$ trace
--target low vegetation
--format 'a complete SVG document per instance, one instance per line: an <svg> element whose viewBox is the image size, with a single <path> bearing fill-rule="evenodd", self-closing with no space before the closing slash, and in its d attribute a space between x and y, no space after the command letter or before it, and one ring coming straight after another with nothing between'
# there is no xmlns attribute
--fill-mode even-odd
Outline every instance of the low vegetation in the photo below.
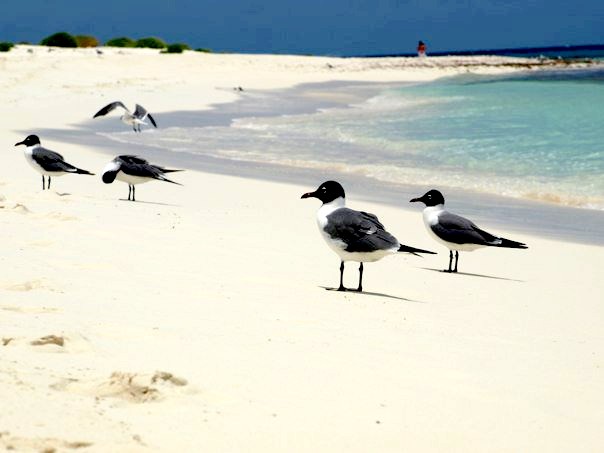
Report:
<svg viewBox="0 0 604 453"><path fill-rule="evenodd" d="M41 45L48 46L60 47L73 48L78 47L75 37L66 32L58 32L47 37L43 39L40 43Z"/></svg>
<svg viewBox="0 0 604 453"><path fill-rule="evenodd" d="M74 37L75 39L78 47L86 48L91 47L95 47L99 46L99 41L95 37L88 35L77 35Z"/></svg>
<svg viewBox="0 0 604 453"><path fill-rule="evenodd" d="M158 38L154 37L145 37L147 38L142 38L136 41L135 47L140 48L144 48L163 49L167 47L166 43L162 40Z"/></svg>
<svg viewBox="0 0 604 453"><path fill-rule="evenodd" d="M176 43L168 44L160 38L154 37L145 37L136 40L125 36L110 39L103 44L108 47L133 48L144 48L161 49L163 53L181 53L186 50L192 50L188 44L184 43ZM66 47L77 47L84 48L97 47L101 44L96 37L89 35L72 35L66 32L57 32L43 39L40 44L45 46ZM0 43L0 51L8 51L13 45L11 42ZM196 48L195 51L199 52L208 53L213 52L207 48Z"/></svg>
<svg viewBox="0 0 604 453"><path fill-rule="evenodd" d="M169 44L166 48L162 53L181 53L185 50L190 50L190 48L187 44L181 43L172 43L174 44Z"/></svg>
<svg viewBox="0 0 604 453"><path fill-rule="evenodd" d="M131 48L136 46L136 41L128 37L118 37L120 38L115 38L107 41L104 46L112 47L116 47Z"/></svg>
<svg viewBox="0 0 604 453"><path fill-rule="evenodd" d="M14 45L12 42L0 42L0 52L7 52L11 50Z"/></svg>

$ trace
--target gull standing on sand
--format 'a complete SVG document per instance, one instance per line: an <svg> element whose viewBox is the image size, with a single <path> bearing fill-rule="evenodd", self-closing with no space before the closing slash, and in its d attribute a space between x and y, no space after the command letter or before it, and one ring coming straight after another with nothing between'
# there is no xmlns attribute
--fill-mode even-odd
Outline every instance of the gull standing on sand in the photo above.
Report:
<svg viewBox="0 0 604 453"><path fill-rule="evenodd" d="M93 173L78 168L66 162L60 154L42 147L38 135L29 135L21 142L16 143L15 146L23 145L27 146L24 152L26 159L31 166L42 175L42 185L43 190L50 189L51 181L51 176L61 176L68 173L82 174L89 175L93 175ZM45 187L45 176L49 177L47 187Z"/></svg>
<svg viewBox="0 0 604 453"><path fill-rule="evenodd" d="M402 245L396 238L386 231L375 215L360 211L356 211L345 207L345 193L343 188L337 181L326 181L316 191L303 194L301 198L317 198L323 202L317 213L317 221L320 232L329 246L341 259L339 291L347 291L343 284L344 262L349 261L360 262L358 288L352 291L362 292L363 263L377 261L388 255L399 252L435 254L433 252Z"/></svg>
<svg viewBox="0 0 604 453"><path fill-rule="evenodd" d="M141 132L141 125L149 125L144 121L147 117L152 124L156 129L157 127L155 120L145 108L138 104L136 104L134 113L131 113L122 102L118 101L109 104L104 107L95 114L93 118L106 115L118 107L123 108L124 112L120 119L126 124L132 126L134 132Z"/></svg>
<svg viewBox="0 0 604 453"><path fill-rule="evenodd" d="M151 164L146 160L137 156L129 155L122 155L115 158L107 164L103 171L102 179L104 183L109 184L116 179L120 181L128 183L129 187L128 201L135 201L135 185L148 182L154 180L158 180L180 185L180 183L167 179L164 175L166 173L184 171L176 169L168 169Z"/></svg>
<svg viewBox="0 0 604 453"><path fill-rule="evenodd" d="M440 191L432 189L421 197L411 199L410 202L422 202L427 206L423 211L424 223L430 235L438 242L446 246L449 250L449 268L443 271L456 273L458 267L459 251L472 251L485 246L524 249L528 248L525 244L495 236L481 229L468 219L449 212L444 209L445 199ZM455 251L455 265L453 269L453 251Z"/></svg>

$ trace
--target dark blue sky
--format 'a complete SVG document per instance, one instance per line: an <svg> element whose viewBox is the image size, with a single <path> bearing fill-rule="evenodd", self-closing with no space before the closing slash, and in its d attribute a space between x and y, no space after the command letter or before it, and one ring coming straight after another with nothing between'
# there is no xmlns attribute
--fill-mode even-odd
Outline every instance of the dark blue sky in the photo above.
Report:
<svg viewBox="0 0 604 453"><path fill-rule="evenodd" d="M303 0L102 0L93 2L84 0L13 0L3 3L0 19L0 40L38 42L44 37L56 31L66 31L76 34L92 34L103 40L124 35L136 38L150 35L162 37L169 42L185 42L195 47L207 47L217 51L347 55L413 52L419 38L427 42L429 51L458 50L555 45L604 43L604 0Z"/></svg>

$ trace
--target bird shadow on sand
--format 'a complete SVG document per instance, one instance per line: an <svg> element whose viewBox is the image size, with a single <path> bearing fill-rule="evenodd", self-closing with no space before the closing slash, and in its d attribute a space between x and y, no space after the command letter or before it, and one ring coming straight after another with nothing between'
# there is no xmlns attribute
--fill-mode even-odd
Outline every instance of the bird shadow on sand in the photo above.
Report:
<svg viewBox="0 0 604 453"><path fill-rule="evenodd" d="M365 291L359 292L355 290L351 289L347 289L344 293L349 294L353 294L360 295L381 297L385 298L398 300L407 302L420 303L427 303L425 302L419 301L405 298L391 295L383 293L371 292ZM337 292L337 288L333 287L319 286L319 287L329 291Z"/></svg>
<svg viewBox="0 0 604 453"><path fill-rule="evenodd" d="M145 201L138 201L140 200L133 201L126 199L121 199L120 197L119 201L138 204L145 204L162 206L177 207L181 207L181 205L172 204L168 203L157 202Z"/></svg>
<svg viewBox="0 0 604 453"><path fill-rule="evenodd" d="M442 269L430 268L422 267L421 269L427 270L431 271L445 274L458 275L483 278L490 279L509 281L524 283L526 281L516 279L501 277L482 274L469 273L461 272L452 272L450 273Z"/></svg>
<svg viewBox="0 0 604 453"><path fill-rule="evenodd" d="M50 194L55 196L62 197L71 196L72 194L68 192L59 192L54 190L48 189L44 190L39 191L39 193L43 194L50 193Z"/></svg>

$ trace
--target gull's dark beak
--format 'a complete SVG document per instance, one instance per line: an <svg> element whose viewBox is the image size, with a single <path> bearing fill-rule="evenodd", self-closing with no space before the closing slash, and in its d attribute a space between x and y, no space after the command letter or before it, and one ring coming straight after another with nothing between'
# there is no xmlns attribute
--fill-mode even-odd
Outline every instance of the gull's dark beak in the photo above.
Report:
<svg viewBox="0 0 604 453"><path fill-rule="evenodd" d="M23 145L24 145L24 141L20 142L19 142L14 145L14 146Z"/></svg>
<svg viewBox="0 0 604 453"><path fill-rule="evenodd" d="M316 197L316 192L309 192L304 194L301 196L301 200L302 199L313 197Z"/></svg>
<svg viewBox="0 0 604 453"><path fill-rule="evenodd" d="M421 198L414 198L409 201L411 202L421 202L424 200Z"/></svg>

